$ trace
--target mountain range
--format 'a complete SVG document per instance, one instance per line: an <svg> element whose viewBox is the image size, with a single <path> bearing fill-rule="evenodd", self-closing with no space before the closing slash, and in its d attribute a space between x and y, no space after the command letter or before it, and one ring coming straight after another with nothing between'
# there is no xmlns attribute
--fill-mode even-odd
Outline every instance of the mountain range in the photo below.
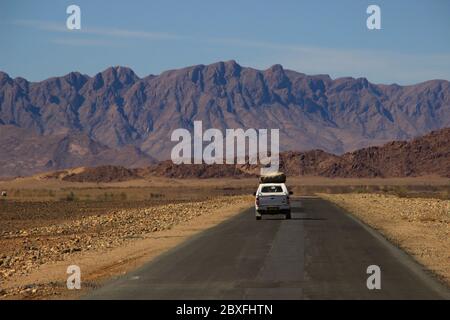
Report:
<svg viewBox="0 0 450 320"><path fill-rule="evenodd" d="M194 120L203 120L203 129L216 128L224 131L228 128L280 129L280 146L282 151L302 151L318 149L338 155L355 150L396 140L408 140L441 128L450 127L450 82L445 80L433 80L410 86L374 84L363 78L331 78L327 75L309 75L285 69L279 64L264 70L242 67L233 60L206 65L198 65L139 78L131 69L124 67L111 67L92 77L75 72L38 82L30 82L22 78L12 78L0 71L0 175L24 175L78 166L121 165L128 167L141 167L170 158L170 152L175 143L170 141L170 135L177 127L192 130Z"/></svg>

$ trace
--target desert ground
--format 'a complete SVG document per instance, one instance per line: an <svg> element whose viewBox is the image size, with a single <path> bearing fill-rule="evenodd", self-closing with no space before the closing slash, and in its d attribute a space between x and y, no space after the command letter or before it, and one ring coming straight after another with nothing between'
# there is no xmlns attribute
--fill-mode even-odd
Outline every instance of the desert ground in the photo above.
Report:
<svg viewBox="0 0 450 320"><path fill-rule="evenodd" d="M177 179L157 178L105 183L84 183L70 182L34 176L0 181L0 191L6 191L7 195L0 200L0 299L45 299L76 298L112 277L134 269L201 231L215 225L253 205L253 194L259 181L255 178L193 179ZM448 179L435 177L380 179L336 179L317 177L288 177L288 184L296 195L318 195L343 207L367 224L373 227L393 243L402 248L446 283L450 285L450 273L448 263L450 256L449 232L450 224L450 184ZM72 264L79 265L82 269L84 289L80 291L70 291L66 289L66 267Z"/></svg>

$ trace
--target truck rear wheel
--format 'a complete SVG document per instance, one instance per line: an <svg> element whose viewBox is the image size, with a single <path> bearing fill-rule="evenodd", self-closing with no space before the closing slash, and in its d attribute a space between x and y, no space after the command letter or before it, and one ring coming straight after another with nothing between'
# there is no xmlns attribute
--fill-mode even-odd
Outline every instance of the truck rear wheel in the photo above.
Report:
<svg viewBox="0 0 450 320"><path fill-rule="evenodd" d="M290 210L287 214L286 212L286 219L291 219L291 214Z"/></svg>
<svg viewBox="0 0 450 320"><path fill-rule="evenodd" d="M261 220L262 217L260 216L256 216L256 220Z"/></svg>

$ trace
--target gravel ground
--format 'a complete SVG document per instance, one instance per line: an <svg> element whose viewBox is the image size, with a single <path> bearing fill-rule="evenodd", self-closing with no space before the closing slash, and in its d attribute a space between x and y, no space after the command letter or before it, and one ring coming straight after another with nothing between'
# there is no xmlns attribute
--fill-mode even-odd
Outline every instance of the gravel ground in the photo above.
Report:
<svg viewBox="0 0 450 320"><path fill-rule="evenodd" d="M450 200L415 198L402 198L390 195L374 194L320 194L321 197L330 201L345 209L381 233L392 242L413 256L416 260L434 273L450 287Z"/></svg>

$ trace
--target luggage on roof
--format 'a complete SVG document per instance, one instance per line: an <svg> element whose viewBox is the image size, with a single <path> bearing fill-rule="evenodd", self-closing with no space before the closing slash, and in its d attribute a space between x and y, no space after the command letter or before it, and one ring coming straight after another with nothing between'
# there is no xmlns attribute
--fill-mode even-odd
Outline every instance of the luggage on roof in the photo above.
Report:
<svg viewBox="0 0 450 320"><path fill-rule="evenodd" d="M269 174L261 176L260 177L260 183L285 183L286 181L286 175L282 172L276 172L274 173Z"/></svg>

